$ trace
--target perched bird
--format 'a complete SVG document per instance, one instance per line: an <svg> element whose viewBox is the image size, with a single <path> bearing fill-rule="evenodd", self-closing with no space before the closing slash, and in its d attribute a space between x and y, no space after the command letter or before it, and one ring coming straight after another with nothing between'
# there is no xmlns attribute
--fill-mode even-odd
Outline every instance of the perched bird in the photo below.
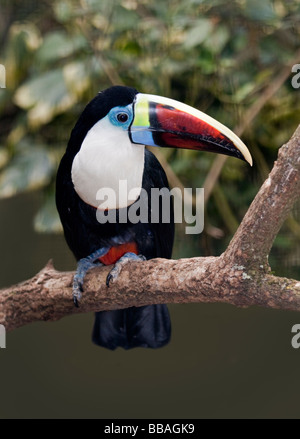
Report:
<svg viewBox="0 0 300 439"><path fill-rule="evenodd" d="M78 263L73 285L73 302L78 306L83 290L83 283L86 272L97 264L114 265L107 278L107 285L116 279L123 264L128 263L133 259L170 258L174 239L174 222L172 202L166 191L162 191L162 202L157 208L159 212L153 212L151 201L152 189L168 188L167 176L155 156L145 146L173 147L209 151L234 156L252 163L251 155L241 140L229 129L209 116L189 106L168 98L140 93L132 87L114 86L99 93L85 108L72 131L66 151L61 161L57 174L56 201L66 240ZM93 340L96 344L113 350L119 346L124 348L143 347L158 348L169 342L171 329L167 305L151 305L97 313L93 331ZM169 220L162 220L161 204L169 211ZM137 214L146 206L148 215L141 220ZM130 217L130 208L137 215Z"/></svg>

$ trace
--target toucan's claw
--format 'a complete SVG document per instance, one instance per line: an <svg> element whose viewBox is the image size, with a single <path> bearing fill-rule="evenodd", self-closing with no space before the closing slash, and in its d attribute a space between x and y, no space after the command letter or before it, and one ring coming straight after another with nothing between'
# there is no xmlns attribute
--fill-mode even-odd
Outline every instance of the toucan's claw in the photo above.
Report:
<svg viewBox="0 0 300 439"><path fill-rule="evenodd" d="M79 308L78 298L73 294L73 298L74 304L76 308Z"/></svg>
<svg viewBox="0 0 300 439"><path fill-rule="evenodd" d="M147 259L142 255L137 255L134 253L128 252L123 255L116 263L112 269L109 273L106 279L106 284L108 288L110 286L110 282L115 282L117 279L124 265L131 261L143 261Z"/></svg>
<svg viewBox="0 0 300 439"><path fill-rule="evenodd" d="M77 264L77 269L73 279L73 299L75 307L79 307L79 302L82 296L84 279L87 272L90 268L94 268L96 266L102 265L98 259L103 256L108 252L109 248L101 248L85 258L80 259Z"/></svg>
<svg viewBox="0 0 300 439"><path fill-rule="evenodd" d="M73 280L73 299L75 307L79 308L79 302L81 298L83 290L82 286L82 282L79 281L76 277L77 273L76 273Z"/></svg>

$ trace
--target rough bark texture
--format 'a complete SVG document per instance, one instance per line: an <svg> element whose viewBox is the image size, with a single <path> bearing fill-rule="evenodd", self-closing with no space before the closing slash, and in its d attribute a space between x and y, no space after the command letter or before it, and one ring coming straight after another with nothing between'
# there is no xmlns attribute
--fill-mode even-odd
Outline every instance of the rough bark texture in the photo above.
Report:
<svg viewBox="0 0 300 439"><path fill-rule="evenodd" d="M8 331L31 322L41 320L55 320L73 313L114 309L158 303L225 302L240 306L258 305L289 310L300 310L300 281L272 276L268 263L268 256L274 239L300 193L300 125L290 141L280 149L278 159L273 169L254 200L226 251L219 257L195 258L176 260L157 259L143 262L135 262L125 265L117 281L107 288L105 282L110 267L95 268L88 273L85 280L83 297L78 308L73 307L71 284L74 272L57 272L50 263L39 273L31 279L9 288L0 291L0 324L4 324Z"/></svg>

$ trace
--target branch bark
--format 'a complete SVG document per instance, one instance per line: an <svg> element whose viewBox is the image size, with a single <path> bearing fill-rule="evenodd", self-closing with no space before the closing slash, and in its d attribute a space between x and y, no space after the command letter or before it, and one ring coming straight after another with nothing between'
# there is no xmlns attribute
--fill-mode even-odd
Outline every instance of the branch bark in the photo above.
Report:
<svg viewBox="0 0 300 439"><path fill-rule="evenodd" d="M72 299L72 284L73 272L57 272L50 262L42 271L32 278L20 284L0 290L0 323L10 330L38 320L56 320L73 313L116 309L133 306L140 306L159 303L224 302L239 306L257 305L290 310L300 310L300 281L275 276L271 274L268 262L268 256L274 239L296 200L300 197L300 124L290 141L280 149L278 159L267 179L256 196L226 251L220 257L195 258L175 260L156 259L142 262L135 262L125 265L117 281L107 288L105 282L110 267L97 267L88 273L85 280L83 297L79 309L74 307Z"/></svg>

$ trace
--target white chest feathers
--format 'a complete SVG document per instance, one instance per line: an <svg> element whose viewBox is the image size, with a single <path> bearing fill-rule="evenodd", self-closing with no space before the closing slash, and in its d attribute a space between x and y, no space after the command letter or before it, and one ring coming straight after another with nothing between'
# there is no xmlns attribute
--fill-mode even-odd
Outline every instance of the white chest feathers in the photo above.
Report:
<svg viewBox="0 0 300 439"><path fill-rule="evenodd" d="M88 132L81 146L73 161L71 174L75 190L81 199L85 202L95 207L102 206L107 209L116 209L126 207L130 205L139 197L142 185L142 181L144 168L144 146L132 144L129 138L127 130L122 129L121 127L113 126L107 118L103 118L92 127Z"/></svg>

